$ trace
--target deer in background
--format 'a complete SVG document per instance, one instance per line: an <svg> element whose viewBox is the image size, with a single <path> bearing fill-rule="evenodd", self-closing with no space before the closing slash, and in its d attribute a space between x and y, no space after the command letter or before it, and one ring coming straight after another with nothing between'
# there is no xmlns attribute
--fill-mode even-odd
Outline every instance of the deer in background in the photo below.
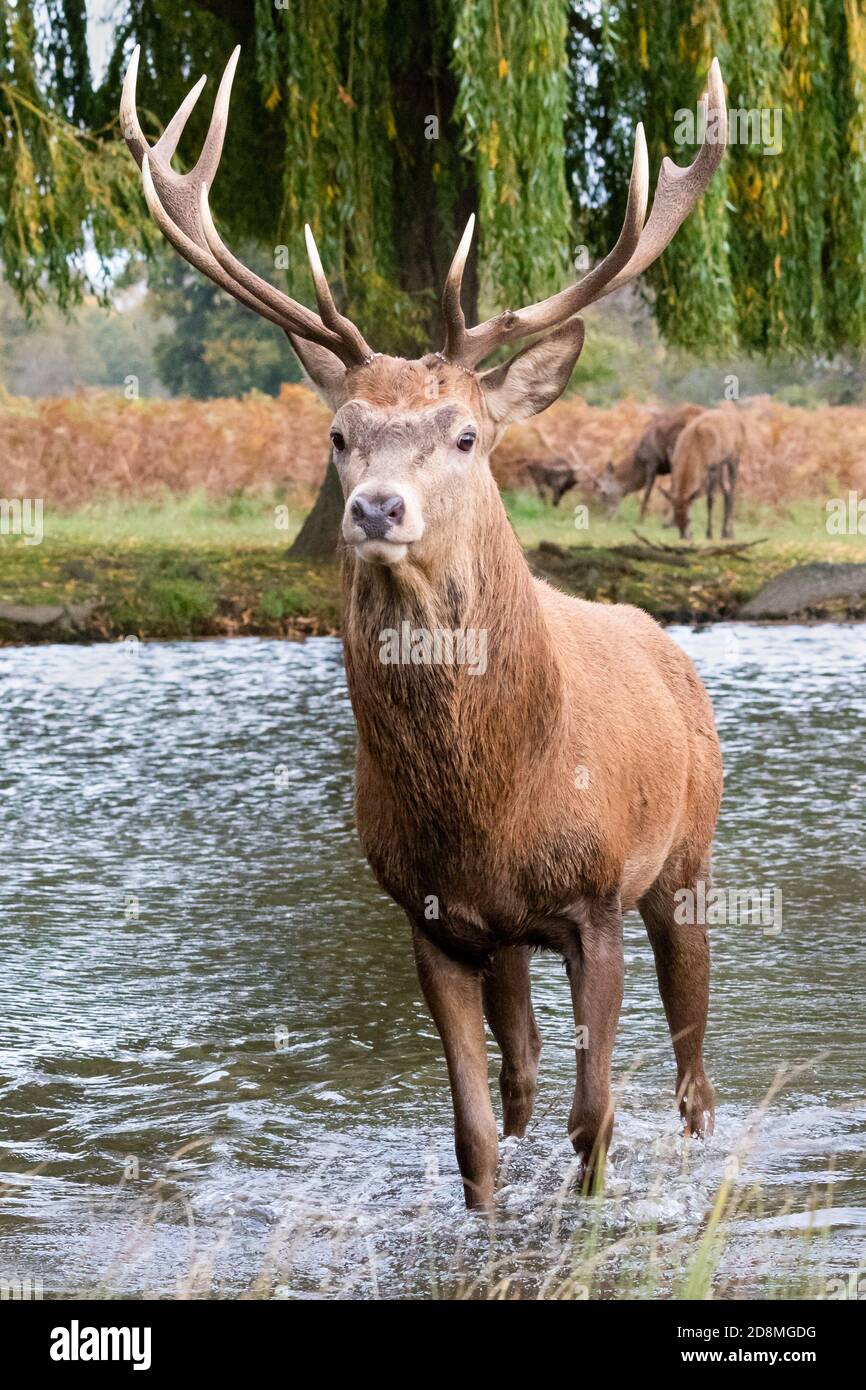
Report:
<svg viewBox="0 0 866 1390"><path fill-rule="evenodd" d="M671 459L676 442L687 423L703 411L704 407L685 403L656 416L642 435L634 449L616 465L610 461L596 485L606 505L609 518L614 518L622 500L628 494L643 487L644 491L638 518L643 522L657 475L668 475L671 470Z"/></svg>
<svg viewBox="0 0 866 1390"><path fill-rule="evenodd" d="M557 507L565 494L577 485L581 478L582 470L561 457L556 457L551 463L531 462L526 465L526 470L532 479L541 500L550 500L552 506Z"/></svg>
<svg viewBox="0 0 866 1390"><path fill-rule="evenodd" d="M735 406L726 406L715 410L704 411L684 427L673 451L670 489L661 488L672 504L674 520L683 538L691 536L690 511L693 503L705 490L707 502L707 538L712 538L712 520L714 499L717 488L721 489L724 507L721 537L727 539L734 538L733 517L738 469L744 443L744 426Z"/></svg>
<svg viewBox="0 0 866 1390"><path fill-rule="evenodd" d="M638 126L623 228L613 250L582 279L539 303L466 328L460 286L474 226L471 217L445 282L445 346L414 361L376 354L334 303L309 228L307 242L318 306L315 314L244 267L220 239L207 198L222 148L235 53L221 84L202 154L193 171L178 176L170 162L200 83L150 149L135 111L136 54L125 83L120 115L125 137L142 170L145 196L155 220L182 256L245 304L284 329L307 374L334 411L330 438L346 501L342 525L345 665L357 724L356 815L362 844L376 878L409 917L421 988L442 1040L453 1099L457 1158L468 1205L488 1207L494 1195L499 1139L489 1092L485 1016L503 1054L500 1081L506 1135L523 1135L532 1112L540 1045L530 994L529 953L540 946L564 957L580 1045L568 1131L588 1182L600 1172L614 1122L609 1069L623 990L623 912L639 907L648 929L677 1062L676 1094L687 1133L702 1134L712 1125L713 1091L701 1060L710 973L704 926L682 924L674 895L706 878L722 786L721 755L709 700L687 656L644 611L567 597L531 575L488 466L491 449L508 425L545 409L563 392L585 339L578 311L630 281L659 257L709 182L724 146L705 142L687 169L663 161L649 220L647 156L642 126ZM408 621L415 631L475 629L487 635L487 665L482 675L455 661L383 661L382 635ZM703 130L726 130L723 82L715 60L709 74ZM494 348L531 340L506 362L478 370Z"/></svg>

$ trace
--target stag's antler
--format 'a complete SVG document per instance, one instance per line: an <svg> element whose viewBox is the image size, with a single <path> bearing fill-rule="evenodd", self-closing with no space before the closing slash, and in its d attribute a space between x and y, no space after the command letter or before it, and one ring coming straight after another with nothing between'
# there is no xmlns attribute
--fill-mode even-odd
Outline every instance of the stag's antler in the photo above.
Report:
<svg viewBox="0 0 866 1390"><path fill-rule="evenodd" d="M240 51L237 47L227 65L218 90L210 125L198 162L188 174L177 174L170 165L187 120L206 81L205 76L194 86L153 147L145 140L136 111L136 86L140 49L136 47L124 82L120 110L123 135L142 172L145 197L151 213L163 234L183 258L246 306L296 336L328 348L347 366L362 364L375 356L356 327L336 310L309 226L305 229L319 311L318 316L253 272L236 258L218 235L209 209L208 190L218 169L226 130L230 93Z"/></svg>
<svg viewBox="0 0 866 1390"><path fill-rule="evenodd" d="M543 301L517 311L508 310L467 331L460 301L461 281L474 229L474 216L470 218L447 277L443 297L443 309L446 326L446 344L443 355L450 361L472 368L497 347L555 327L600 298L623 286L652 264L664 250L709 183L723 156L726 141L727 119L723 85L718 59L713 60L708 74L708 91L702 97L705 138L692 164L681 169L668 158L663 159L650 216L644 225L648 191L647 149L642 124L637 125L632 169L624 222L614 249L577 283ZM712 141L706 139L707 129L712 130Z"/></svg>

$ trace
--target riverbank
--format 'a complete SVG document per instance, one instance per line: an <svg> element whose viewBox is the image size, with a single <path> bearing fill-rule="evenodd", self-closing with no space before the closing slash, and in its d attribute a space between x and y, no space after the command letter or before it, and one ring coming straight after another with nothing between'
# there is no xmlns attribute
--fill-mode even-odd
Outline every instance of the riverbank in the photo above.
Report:
<svg viewBox="0 0 866 1390"><path fill-rule="evenodd" d="M286 530L275 525L275 507L261 498L234 498L215 505L193 497L155 507L107 505L47 520L42 543L29 545L17 537L0 537L0 641L3 645L50 641L78 642L253 635L292 637L338 633L341 619L338 566L291 559L287 551L303 512L290 516ZM771 580L800 564L866 562L866 536L828 537L823 502L803 503L785 511L758 509L743 514L737 526L738 549L699 540L685 553L672 530L663 529L655 516L638 528L632 500L615 523L593 514L581 519L566 504L555 510L525 493L505 494L509 513L534 570L561 588L593 600L636 604L663 621L710 622L733 618ZM866 619L866 598L850 596L821 602L806 615L818 619ZM695 530L702 531L700 509L696 509Z"/></svg>

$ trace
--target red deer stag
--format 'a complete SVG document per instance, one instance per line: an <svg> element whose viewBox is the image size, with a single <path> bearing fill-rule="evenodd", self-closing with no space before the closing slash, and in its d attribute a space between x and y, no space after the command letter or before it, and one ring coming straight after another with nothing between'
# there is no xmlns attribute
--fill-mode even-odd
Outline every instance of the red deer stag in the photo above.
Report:
<svg viewBox="0 0 866 1390"><path fill-rule="evenodd" d="M643 487L644 491L639 514L640 520L644 519L656 477L669 474L671 470L671 459L676 442L685 425L704 410L700 405L684 404L658 415L644 432L634 450L616 465L610 462L598 482L598 489L606 504L608 516L613 519L623 498L628 494Z"/></svg>
<svg viewBox="0 0 866 1390"><path fill-rule="evenodd" d="M721 537L727 539L734 539L733 515L738 468L744 441L743 424L735 406L704 411L682 430L672 456L670 489L661 488L672 504L674 520L683 538L691 536L690 513L692 503L706 490L707 508L707 538L712 538L712 519L714 498L717 487L722 489L724 510Z"/></svg>
<svg viewBox="0 0 866 1390"><path fill-rule="evenodd" d="M579 1039L569 1132L587 1181L600 1172L614 1122L609 1071L623 988L623 911L639 908L648 929L677 1062L677 1096L687 1132L701 1134L711 1123L714 1095L701 1058L708 1000L709 954L705 929L678 921L674 894L706 878L722 786L721 754L708 698L687 656L644 611L571 598L533 578L505 513L487 458L507 424L541 412L565 389L585 336L578 311L633 279L660 255L707 185L723 154L722 144L705 142L687 169L664 159L649 220L646 144L638 125L624 223L614 249L582 279L544 301L467 328L461 306L461 280L474 226L470 218L444 289L445 346L416 361L376 354L335 305L309 229L307 239L319 313L313 313L244 267L222 241L209 214L208 195L222 149L234 55L224 76L201 157L192 172L179 176L169 164L199 86L149 149L135 113L135 59L127 77L121 111L125 137L142 168L145 197L158 225L182 256L245 304L285 329L309 377L335 410L330 437L344 492L345 662L358 731L356 809L361 842L378 881L408 914L422 989L443 1043L454 1104L457 1157L468 1205L485 1207L493 1199L498 1156L497 1128L489 1094L484 1015L502 1051L501 1087L506 1135L523 1135L532 1112L540 1045L530 997L529 952L542 946L564 956ZM441 630L484 638L487 662L465 662L429 642ZM708 130L725 131L723 81L715 60L708 78ZM529 336L534 340L509 360L479 373L478 364L496 348ZM411 627L412 659L394 659L389 637Z"/></svg>

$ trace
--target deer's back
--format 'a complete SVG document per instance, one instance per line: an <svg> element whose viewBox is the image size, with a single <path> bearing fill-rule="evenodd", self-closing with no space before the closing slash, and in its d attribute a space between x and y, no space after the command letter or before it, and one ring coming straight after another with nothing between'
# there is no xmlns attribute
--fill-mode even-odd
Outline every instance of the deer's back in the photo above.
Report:
<svg viewBox="0 0 866 1390"><path fill-rule="evenodd" d="M538 580L540 602L561 664L566 694L565 760L587 768L585 809L599 828L614 861L622 864L624 900L631 905L651 885L673 848L681 844L687 857L690 845L706 847L711 840L721 796L722 776L721 754L710 700L689 658L647 613L630 606L591 603L556 592ZM568 776L567 765L559 770L561 780Z"/></svg>
<svg viewBox="0 0 866 1390"><path fill-rule="evenodd" d="M672 469L674 491L683 492L699 485L707 469L721 463L727 458L738 458L742 449L744 436L743 423L736 410L722 408L703 412L687 424L680 434L673 452Z"/></svg>

